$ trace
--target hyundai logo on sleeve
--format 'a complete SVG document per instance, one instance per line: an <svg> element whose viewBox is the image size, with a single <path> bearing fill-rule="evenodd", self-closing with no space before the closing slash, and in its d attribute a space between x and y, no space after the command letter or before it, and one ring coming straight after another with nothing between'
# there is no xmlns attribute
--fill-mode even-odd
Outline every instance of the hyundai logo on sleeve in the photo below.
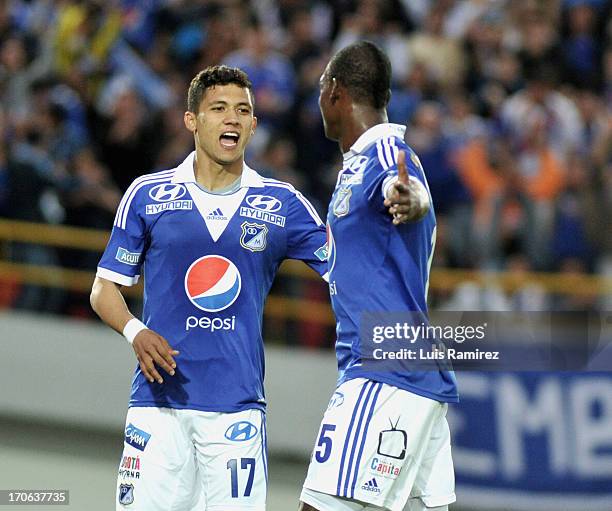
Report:
<svg viewBox="0 0 612 511"><path fill-rule="evenodd" d="M229 426L225 433L226 438L231 441L241 442L249 440L256 436L258 432L258 428L250 422L246 421L239 421Z"/></svg>
<svg viewBox="0 0 612 511"><path fill-rule="evenodd" d="M274 197L270 196L260 195L249 195L246 199L247 204L253 208L269 212L275 212L281 209L282 205L282 202Z"/></svg>
<svg viewBox="0 0 612 511"><path fill-rule="evenodd" d="M181 184L163 183L152 188L149 192L149 196L156 201L161 202L165 202L177 200L185 195L186 191L185 187Z"/></svg>

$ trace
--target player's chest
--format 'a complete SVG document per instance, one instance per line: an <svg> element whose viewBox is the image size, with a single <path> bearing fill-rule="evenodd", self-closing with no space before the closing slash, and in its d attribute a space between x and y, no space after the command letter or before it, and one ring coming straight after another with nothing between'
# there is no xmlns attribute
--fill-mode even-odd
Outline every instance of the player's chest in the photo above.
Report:
<svg viewBox="0 0 612 511"><path fill-rule="evenodd" d="M252 255L259 259L279 256L284 250L286 245L285 218L281 209L283 203L274 197L251 192L247 187L229 195L214 195L202 191L194 184L187 184L187 193L183 199L184 209L167 209L151 219L148 231L151 249L193 253L230 253L235 256Z"/></svg>

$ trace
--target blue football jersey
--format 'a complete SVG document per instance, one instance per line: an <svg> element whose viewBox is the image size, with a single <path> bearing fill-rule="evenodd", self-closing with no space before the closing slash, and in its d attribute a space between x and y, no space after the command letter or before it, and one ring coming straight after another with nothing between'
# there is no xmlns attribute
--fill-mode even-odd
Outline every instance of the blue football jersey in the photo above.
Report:
<svg viewBox="0 0 612 511"><path fill-rule="evenodd" d="M363 377L393 385L435 400L451 402L459 400L453 371L384 371L373 371L371 365L362 363L360 347L360 319L364 313L396 313L405 311L427 313L426 299L430 267L435 241L436 222L433 207L423 219L418 222L395 226L384 204L383 187L397 176L397 158L400 149L406 151L406 162L410 178L417 178L428 189L426 178L417 156L404 142L404 126L393 124L380 124L366 131L344 156L344 161L328 211L327 224L329 251L329 277L331 300L337 323L336 351L340 373L339 383L354 378Z"/></svg>
<svg viewBox="0 0 612 511"><path fill-rule="evenodd" d="M194 152L177 168L137 178L128 189L119 205L110 239L99 265L96 275L122 285L132 286L144 273L144 295L143 322L166 339L178 351L176 375L164 377L164 384L149 383L137 366L133 381L130 406L150 406L228 412L265 407L264 388L264 357L261 331L264 303L280 263L287 258L302 260L322 275L327 272L325 227L311 204L290 184L262 177L245 164L238 190L226 195L207 193L194 182Z"/></svg>

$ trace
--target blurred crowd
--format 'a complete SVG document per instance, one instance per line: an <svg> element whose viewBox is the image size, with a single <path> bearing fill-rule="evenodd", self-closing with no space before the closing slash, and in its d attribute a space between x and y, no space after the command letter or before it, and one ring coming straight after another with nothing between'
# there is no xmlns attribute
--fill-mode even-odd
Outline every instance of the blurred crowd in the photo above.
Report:
<svg viewBox="0 0 612 511"><path fill-rule="evenodd" d="M394 79L389 121L408 125L406 139L421 158L439 219L435 266L523 272L552 271L569 274L612 274L611 204L612 186L612 0L24 0L4 0L0 7L0 216L22 220L109 229L121 194L138 175L176 166L192 148L193 141L182 120L190 78L207 65L223 63L245 69L253 83L259 125L246 161L265 175L294 183L324 212L342 160L337 145L325 139L318 109L318 80L331 54L358 39L373 40L386 50L392 62ZM555 303L542 290L530 289L524 297L493 290L488 295L467 285L435 298L438 306L453 308L585 308L596 306L589 298L562 298ZM20 262L95 269L98 254L13 244L7 257ZM33 293L24 306L58 308L47 294L43 301Z"/></svg>

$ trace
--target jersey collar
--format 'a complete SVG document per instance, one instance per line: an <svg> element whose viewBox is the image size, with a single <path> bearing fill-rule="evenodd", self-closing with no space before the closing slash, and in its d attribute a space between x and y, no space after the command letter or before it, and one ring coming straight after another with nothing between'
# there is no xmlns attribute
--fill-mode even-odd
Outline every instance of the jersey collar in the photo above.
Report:
<svg viewBox="0 0 612 511"><path fill-rule="evenodd" d="M193 166L195 155L195 151L192 151L187 157L179 166L175 168L175 172L172 179L173 183L196 183ZM244 162L241 178L240 188L260 187L264 187L264 184L260 175L255 170L251 168Z"/></svg>
<svg viewBox="0 0 612 511"><path fill-rule="evenodd" d="M406 126L392 123L383 123L374 126L365 131L356 141L347 152L343 155L345 160L363 152L363 151L377 140L384 137L390 137L394 136L403 139L406 131Z"/></svg>

